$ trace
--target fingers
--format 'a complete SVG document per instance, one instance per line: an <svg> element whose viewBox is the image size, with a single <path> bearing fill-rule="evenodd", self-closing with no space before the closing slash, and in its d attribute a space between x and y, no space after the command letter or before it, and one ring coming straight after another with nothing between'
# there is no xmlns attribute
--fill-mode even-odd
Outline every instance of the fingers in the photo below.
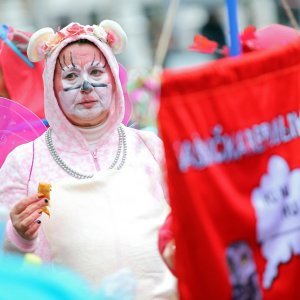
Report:
<svg viewBox="0 0 300 300"><path fill-rule="evenodd" d="M31 196L23 199L16 204L12 209L15 214L19 214L26 209L27 206L35 202L41 198L38 197L44 196L41 194L35 194Z"/></svg>
<svg viewBox="0 0 300 300"><path fill-rule="evenodd" d="M41 222L38 218L41 216L41 212L40 210L34 212L26 218L15 225L14 224L15 228L20 235L24 238L28 240L32 240L37 237L38 232L38 228L39 230Z"/></svg>
<svg viewBox="0 0 300 300"><path fill-rule="evenodd" d="M15 205L11 211L10 215L12 223L17 232L24 238L30 240L34 239L37 235L39 226L41 221L37 220L40 216L42 212L42 208L48 205L49 203L48 199L44 198L39 198L44 196L41 194L37 194L26 198L22 200Z"/></svg>
<svg viewBox="0 0 300 300"><path fill-rule="evenodd" d="M37 210L41 211L44 206L48 205L48 199L44 198L42 198L37 201L30 204L19 214L20 218L20 219L24 220L25 219L33 213L37 211Z"/></svg>
<svg viewBox="0 0 300 300"><path fill-rule="evenodd" d="M39 228L40 228L41 222L40 220L35 220L28 228L26 232L25 231L25 236L26 236L28 240L32 240L36 238L37 237Z"/></svg>
<svg viewBox="0 0 300 300"><path fill-rule="evenodd" d="M27 217L21 221L20 225L20 229L25 232L26 232L26 231L32 223L36 221L41 215L41 211L39 210L40 211L35 211L32 213Z"/></svg>

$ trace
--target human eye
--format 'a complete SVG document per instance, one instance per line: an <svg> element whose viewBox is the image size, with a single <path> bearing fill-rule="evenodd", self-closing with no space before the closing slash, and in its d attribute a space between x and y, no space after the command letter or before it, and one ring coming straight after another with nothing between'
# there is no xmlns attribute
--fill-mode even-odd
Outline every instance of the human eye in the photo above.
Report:
<svg viewBox="0 0 300 300"><path fill-rule="evenodd" d="M90 72L90 74L91 76L100 77L102 74L104 72L99 69L92 69Z"/></svg>
<svg viewBox="0 0 300 300"><path fill-rule="evenodd" d="M77 78L78 76L76 73L72 72L73 73L69 73L64 76L64 79L71 81Z"/></svg>

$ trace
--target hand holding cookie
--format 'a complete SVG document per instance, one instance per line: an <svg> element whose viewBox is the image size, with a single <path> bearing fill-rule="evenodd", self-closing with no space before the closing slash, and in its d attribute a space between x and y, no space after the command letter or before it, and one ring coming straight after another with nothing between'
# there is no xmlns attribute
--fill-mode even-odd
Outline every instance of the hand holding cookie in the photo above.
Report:
<svg viewBox="0 0 300 300"><path fill-rule="evenodd" d="M50 212L47 206L51 205L50 204L50 200L51 184L47 183L41 182L38 187L38 194L41 194L48 199L48 203L42 208L42 212L46 213L50 218Z"/></svg>
<svg viewBox="0 0 300 300"><path fill-rule="evenodd" d="M49 203L49 200L41 194L36 194L25 198L16 203L12 208L10 212L10 216L12 224L20 236L27 240L32 240L37 237L41 222L40 218L43 211L43 207Z"/></svg>

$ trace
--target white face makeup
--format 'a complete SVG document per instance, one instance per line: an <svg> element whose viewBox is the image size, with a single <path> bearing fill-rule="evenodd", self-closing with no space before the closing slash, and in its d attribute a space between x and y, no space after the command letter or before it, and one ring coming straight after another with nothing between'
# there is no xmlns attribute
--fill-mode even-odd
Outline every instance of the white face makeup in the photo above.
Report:
<svg viewBox="0 0 300 300"><path fill-rule="evenodd" d="M61 52L57 60L54 76L54 91L60 107L65 115L72 124L85 127L98 125L107 119L112 102L114 87L113 77L105 58L96 46L88 43L84 44L79 44L75 43L64 48Z"/></svg>

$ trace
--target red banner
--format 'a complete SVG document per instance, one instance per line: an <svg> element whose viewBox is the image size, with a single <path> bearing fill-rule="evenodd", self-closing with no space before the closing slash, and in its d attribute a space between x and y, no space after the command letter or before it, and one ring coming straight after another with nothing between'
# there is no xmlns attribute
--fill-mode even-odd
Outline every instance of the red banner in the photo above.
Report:
<svg viewBox="0 0 300 300"><path fill-rule="evenodd" d="M0 96L8 98L21 104L30 110L40 118L44 118L44 92L42 75L44 67L44 61L34 63L34 67L31 68L15 54L11 48L4 43L0 44L0 74Z"/></svg>
<svg viewBox="0 0 300 300"><path fill-rule="evenodd" d="M168 173L168 181L176 245L176 270L179 280L180 295L182 300L259 299L281 300L286 299L300 299L300 179L300 119L299 110L300 88L300 42L283 48L248 54L234 59L223 59L199 68L181 71L166 71L163 76L159 122L161 135L164 141Z"/></svg>

